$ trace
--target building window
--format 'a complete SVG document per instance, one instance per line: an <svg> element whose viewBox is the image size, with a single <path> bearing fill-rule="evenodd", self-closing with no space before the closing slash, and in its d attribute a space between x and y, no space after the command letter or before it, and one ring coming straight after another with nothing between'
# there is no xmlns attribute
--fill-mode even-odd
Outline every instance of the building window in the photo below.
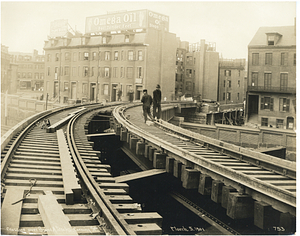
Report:
<svg viewBox="0 0 300 236"><path fill-rule="evenodd" d="M40 79L42 79L43 81L44 77L44 73L40 73Z"/></svg>
<svg viewBox="0 0 300 236"><path fill-rule="evenodd" d="M284 98L280 98L279 101L279 111L284 112L289 112L290 100L291 99Z"/></svg>
<svg viewBox="0 0 300 236"><path fill-rule="evenodd" d="M142 78L143 77L142 74L142 67L137 67L137 78Z"/></svg>
<svg viewBox="0 0 300 236"><path fill-rule="evenodd" d="M47 54L47 62L51 62L51 54Z"/></svg>
<svg viewBox="0 0 300 236"><path fill-rule="evenodd" d="M17 78L21 78L21 73L19 71L17 74Z"/></svg>
<svg viewBox="0 0 300 236"><path fill-rule="evenodd" d="M276 128L284 129L283 128L283 119L276 119Z"/></svg>
<svg viewBox="0 0 300 236"><path fill-rule="evenodd" d="M192 77L192 69L186 69L186 76L191 77Z"/></svg>
<svg viewBox="0 0 300 236"><path fill-rule="evenodd" d="M92 55L92 60L96 60L97 54L97 52L93 52Z"/></svg>
<svg viewBox="0 0 300 236"><path fill-rule="evenodd" d="M258 72L252 72L251 85L253 87L257 86L258 84Z"/></svg>
<svg viewBox="0 0 300 236"><path fill-rule="evenodd" d="M110 52L109 51L105 51L105 60L108 61L110 60Z"/></svg>
<svg viewBox="0 0 300 236"><path fill-rule="evenodd" d="M121 67L120 70L120 77L123 78L124 76L124 67Z"/></svg>
<svg viewBox="0 0 300 236"><path fill-rule="evenodd" d="M129 50L128 53L128 60L133 60L134 56L133 55L133 50Z"/></svg>
<svg viewBox="0 0 300 236"><path fill-rule="evenodd" d="M67 91L68 89L68 82L64 82L64 91Z"/></svg>
<svg viewBox="0 0 300 236"><path fill-rule="evenodd" d="M127 67L127 78L133 78L133 68L131 67Z"/></svg>
<svg viewBox="0 0 300 236"><path fill-rule="evenodd" d="M129 42L129 35L125 35L125 42Z"/></svg>
<svg viewBox="0 0 300 236"><path fill-rule="evenodd" d="M103 36L102 40L103 44L106 44L107 41L105 36L104 38Z"/></svg>
<svg viewBox="0 0 300 236"><path fill-rule="evenodd" d="M231 76L231 70L224 70L224 75L227 76Z"/></svg>
<svg viewBox="0 0 300 236"><path fill-rule="evenodd" d="M227 92L227 100L230 101L231 99L231 93L229 92Z"/></svg>
<svg viewBox="0 0 300 236"><path fill-rule="evenodd" d="M104 76L107 77L111 76L109 74L109 67L105 67L105 71L103 72L105 72Z"/></svg>
<svg viewBox="0 0 300 236"><path fill-rule="evenodd" d="M81 52L78 52L78 61L81 61Z"/></svg>
<svg viewBox="0 0 300 236"><path fill-rule="evenodd" d="M286 73L281 73L280 76L280 91L285 91L287 90L288 82L288 74Z"/></svg>
<svg viewBox="0 0 300 236"><path fill-rule="evenodd" d="M123 62L124 58L124 51L121 51L121 59Z"/></svg>
<svg viewBox="0 0 300 236"><path fill-rule="evenodd" d="M231 80L228 80L228 87L231 88Z"/></svg>
<svg viewBox="0 0 300 236"><path fill-rule="evenodd" d="M56 53L55 57L55 61L59 61L59 53Z"/></svg>
<svg viewBox="0 0 300 236"><path fill-rule="evenodd" d="M103 95L108 95L108 88L109 88L108 84L104 84L103 87Z"/></svg>
<svg viewBox="0 0 300 236"><path fill-rule="evenodd" d="M85 60L89 60L89 53L87 52L84 53L84 58L83 59Z"/></svg>
<svg viewBox="0 0 300 236"><path fill-rule="evenodd" d="M240 80L238 80L238 87L240 87Z"/></svg>
<svg viewBox="0 0 300 236"><path fill-rule="evenodd" d="M192 91L192 82L186 82L186 90L188 91Z"/></svg>
<svg viewBox="0 0 300 236"><path fill-rule="evenodd" d="M259 65L259 53L252 53L252 65Z"/></svg>
<svg viewBox="0 0 300 236"><path fill-rule="evenodd" d="M296 53L294 53L294 63L292 64L296 65Z"/></svg>
<svg viewBox="0 0 300 236"><path fill-rule="evenodd" d="M274 35L270 35L267 37L268 41L268 45L274 45L274 39L275 39Z"/></svg>
<svg viewBox="0 0 300 236"><path fill-rule="evenodd" d="M271 111L273 111L273 107L274 99L270 97L262 97L261 100L261 110L267 109Z"/></svg>
<svg viewBox="0 0 300 236"><path fill-rule="evenodd" d="M64 75L67 76L69 76L69 68L70 67L66 66L64 71Z"/></svg>
<svg viewBox="0 0 300 236"><path fill-rule="evenodd" d="M50 76L50 67L48 67L47 70L47 75Z"/></svg>
<svg viewBox="0 0 300 236"><path fill-rule="evenodd" d="M268 118L261 118L261 126L265 126L268 127Z"/></svg>
<svg viewBox="0 0 300 236"><path fill-rule="evenodd" d="M271 89L272 74L270 73L265 73L264 76L264 89L267 90Z"/></svg>
<svg viewBox="0 0 300 236"><path fill-rule="evenodd" d="M115 67L113 69L113 77L116 78L118 77L118 69L119 68Z"/></svg>
<svg viewBox="0 0 300 236"><path fill-rule="evenodd" d="M70 59L70 54L71 53L67 52L65 54L65 61L69 61Z"/></svg>
<svg viewBox="0 0 300 236"><path fill-rule="evenodd" d="M29 72L28 74L28 78L32 78L32 73Z"/></svg>
<svg viewBox="0 0 300 236"><path fill-rule="evenodd" d="M241 94L237 93L237 100L240 100L240 95Z"/></svg>
<svg viewBox="0 0 300 236"><path fill-rule="evenodd" d="M272 65L272 53L266 53L265 56L265 65Z"/></svg>
<svg viewBox="0 0 300 236"><path fill-rule="evenodd" d="M223 94L223 100L225 100L225 91Z"/></svg>
<svg viewBox="0 0 300 236"><path fill-rule="evenodd" d="M89 76L89 68L88 67L84 67L83 70L83 76L85 77Z"/></svg>
<svg viewBox="0 0 300 236"><path fill-rule="evenodd" d="M143 51L139 50L138 53L138 59L139 61L143 60Z"/></svg>
<svg viewBox="0 0 300 236"><path fill-rule="evenodd" d="M91 76L94 76L95 74L95 68L93 66L91 69Z"/></svg>
<svg viewBox="0 0 300 236"><path fill-rule="evenodd" d="M286 53L281 53L281 65L283 66L287 66L288 62L288 54Z"/></svg>
<svg viewBox="0 0 300 236"><path fill-rule="evenodd" d="M115 51L114 54L114 60L119 60L119 56L118 51Z"/></svg>

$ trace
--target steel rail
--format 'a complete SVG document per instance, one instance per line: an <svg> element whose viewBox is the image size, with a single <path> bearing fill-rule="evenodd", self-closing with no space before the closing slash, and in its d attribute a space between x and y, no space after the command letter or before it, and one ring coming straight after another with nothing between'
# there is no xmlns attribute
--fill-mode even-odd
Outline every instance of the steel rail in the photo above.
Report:
<svg viewBox="0 0 300 236"><path fill-rule="evenodd" d="M224 178L229 179L236 182L237 184L245 186L254 191L264 195L275 199L280 202L285 204L295 209L296 207L296 195L286 190L265 182L261 180L251 177L245 174L236 172L230 168L206 159L200 155L191 153L187 150L175 146L142 130L131 124L125 119L124 112L127 108L119 106L114 109L113 114L116 120L124 127L130 132L136 135L149 142L154 144L164 150L184 158L189 161L195 164L200 171L204 169L215 174Z"/></svg>
<svg viewBox="0 0 300 236"><path fill-rule="evenodd" d="M77 149L76 144L74 139L75 135L75 124L78 118L82 115L96 108L88 109L79 113L72 118L69 123L67 127L67 140L71 154L72 156L78 172L93 197L101 209L103 215L102 215L114 230L117 235L136 235L136 233L131 229L126 221L122 218L120 214L115 208L93 177L86 166L78 150ZM102 108L113 106L114 105L109 106L101 107Z"/></svg>
<svg viewBox="0 0 300 236"><path fill-rule="evenodd" d="M196 142L200 142L202 145L226 155L226 154L234 158L248 162L256 166L278 173L278 174L287 176L291 178L296 179L296 166L295 162L277 158L272 156L251 150L215 139L187 130L164 121L160 121L155 124L167 130L178 133L183 137L187 138Z"/></svg>

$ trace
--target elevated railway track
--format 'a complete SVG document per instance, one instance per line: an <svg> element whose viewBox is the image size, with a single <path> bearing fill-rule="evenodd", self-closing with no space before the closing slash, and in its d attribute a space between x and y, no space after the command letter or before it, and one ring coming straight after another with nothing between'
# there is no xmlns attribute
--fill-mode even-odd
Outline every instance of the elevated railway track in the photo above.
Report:
<svg viewBox="0 0 300 236"><path fill-rule="evenodd" d="M293 227L293 221L296 214L296 168L294 163L258 153L199 135L172 125L164 121L144 123L139 104L125 104L111 103L104 106L100 104L91 104L48 111L33 117L24 125L2 141L1 165L2 195L2 234L49 234L53 232L64 234L115 234L120 235L151 234L162 234L162 217L154 212L143 212L137 203L130 197L128 184L117 181L110 173L111 167L100 161L101 152L93 150L93 143L87 138L89 124L95 115L108 114L106 118L122 142L127 143L130 150L136 155L137 161L143 159L152 164L152 168L163 169L181 180L184 188L197 189L200 194L211 195L212 200L227 208L227 214L234 219L253 217L258 227L265 228L271 226L264 212L274 213L273 226L284 227L287 232L289 227ZM177 104L164 104L163 110L166 114L166 120L174 115L173 111ZM51 128L41 129L40 122L46 117L51 120ZM224 234L238 234L234 230L224 224ZM59 225L51 217L51 212L57 212L56 218L61 219ZM182 200L183 196L173 193L174 197ZM284 224L284 219L289 219L290 224ZM144 165L144 170L149 169L149 165ZM246 209L242 214L240 208ZM76 183L70 181L74 178ZM64 221L67 226L62 226Z"/></svg>

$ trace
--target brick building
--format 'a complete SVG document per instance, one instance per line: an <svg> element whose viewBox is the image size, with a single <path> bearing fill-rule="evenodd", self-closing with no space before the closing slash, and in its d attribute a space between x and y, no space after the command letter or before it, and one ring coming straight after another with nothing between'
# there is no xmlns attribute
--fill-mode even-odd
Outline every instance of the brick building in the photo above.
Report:
<svg viewBox="0 0 300 236"><path fill-rule="evenodd" d="M244 59L222 59L222 57L219 61L219 97L218 101L222 104L241 103L246 100L247 82L246 60Z"/></svg>
<svg viewBox="0 0 300 236"><path fill-rule="evenodd" d="M296 31L295 26L285 26L281 27L260 27L248 46L248 74L247 109L247 114L246 118L248 122L257 124L262 126L291 129L295 129L296 117Z"/></svg>
<svg viewBox="0 0 300 236"><path fill-rule="evenodd" d="M176 55L177 43L175 34L168 32L169 21L169 17L147 10L138 10L140 11L125 12L92 17L87 17L86 22L86 31L84 35L72 34L68 33L62 37L53 37L45 42L45 86L44 95L48 94L50 99L58 99L61 103L72 102L76 100L99 101L117 101L117 90L122 89L122 100L127 102L128 98L127 93L130 87L133 87L135 100L140 100L143 88L147 88L151 95L157 84L161 84L162 96L168 100L174 99L175 90L174 67L176 59Z"/></svg>
<svg viewBox="0 0 300 236"><path fill-rule="evenodd" d="M7 92L8 94L12 94L17 92L18 83L17 80L17 72L18 66L10 61L10 55L8 51L8 47L1 44L1 92L3 93Z"/></svg>
<svg viewBox="0 0 300 236"><path fill-rule="evenodd" d="M16 87L18 91L42 91L44 86L44 77L45 63L45 59L44 55L38 53L38 51L34 49L33 53L13 52L9 52L10 58L10 63L17 65L17 85Z"/></svg>
<svg viewBox="0 0 300 236"><path fill-rule="evenodd" d="M185 83L185 87L187 94L191 91L193 91L192 96L196 97L200 97L202 99L209 99L217 101L218 97L218 70L219 54L216 50L216 45L213 43L206 42L203 38L200 42L189 45L189 49L186 55L186 65L185 69L186 73L185 75L186 79Z"/></svg>

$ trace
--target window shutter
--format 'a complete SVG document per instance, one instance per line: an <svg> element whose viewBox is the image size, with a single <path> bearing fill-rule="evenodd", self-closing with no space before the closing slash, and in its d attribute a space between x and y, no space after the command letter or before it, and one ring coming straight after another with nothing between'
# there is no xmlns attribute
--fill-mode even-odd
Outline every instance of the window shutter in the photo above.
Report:
<svg viewBox="0 0 300 236"><path fill-rule="evenodd" d="M226 70L224 70L224 76L226 76Z"/></svg>
<svg viewBox="0 0 300 236"><path fill-rule="evenodd" d="M144 70L143 72L143 67L141 67L141 78L144 78L143 74Z"/></svg>
<svg viewBox="0 0 300 236"><path fill-rule="evenodd" d="M262 96L261 101L261 110L265 109L264 108L264 98Z"/></svg>
<svg viewBox="0 0 300 236"><path fill-rule="evenodd" d="M286 112L289 112L290 100L291 99L286 99Z"/></svg>
<svg viewBox="0 0 300 236"><path fill-rule="evenodd" d="M270 98L270 111L273 111L273 105L274 99L272 98Z"/></svg>

